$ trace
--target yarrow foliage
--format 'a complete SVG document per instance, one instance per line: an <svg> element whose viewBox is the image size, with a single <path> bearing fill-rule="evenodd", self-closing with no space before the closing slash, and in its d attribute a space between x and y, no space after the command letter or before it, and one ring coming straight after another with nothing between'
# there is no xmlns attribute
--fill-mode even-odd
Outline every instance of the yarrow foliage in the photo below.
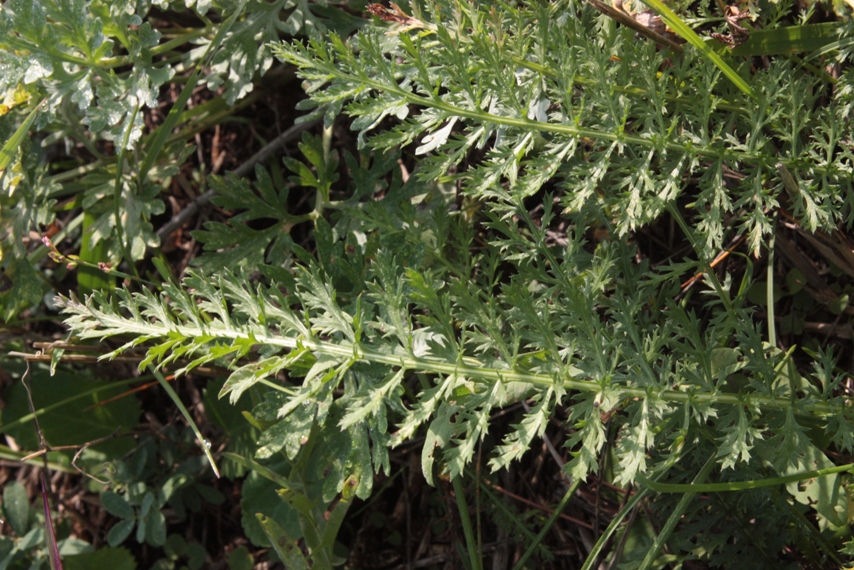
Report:
<svg viewBox="0 0 854 570"><path fill-rule="evenodd" d="M272 54L297 68L309 98L300 104L308 120L349 116L362 155L338 157L321 138L306 136L300 148L305 160L284 160L293 177L286 183L258 166L254 186L233 176L212 177L216 204L238 213L226 223L212 222L194 234L207 250L180 284L167 282L161 291L122 289L60 300L71 330L79 339L131 338L108 357L139 346L147 352L141 367L179 366L179 374L210 363L230 368L221 396L235 403L245 392L257 397L252 419L264 430L254 459L296 458L321 434L334 439L323 458L336 468L322 484L325 502L350 491L367 498L374 472L390 469L389 450L423 433L422 470L428 482L462 476L481 445L494 440L487 463L495 472L518 461L560 413L571 457L564 471L574 482L607 472L616 484L654 486L661 477L679 485L755 480L833 468L825 449L854 452L854 414L840 388L844 380L829 349L810 347L811 366L777 344L772 284L766 288L765 312L757 309L754 262L773 250L781 216L805 233L832 232L854 220L854 153L847 124L852 91L850 70L834 79L787 58L771 57L759 70L721 47L721 56L751 88L740 91L701 50L686 47L681 55L637 38L583 1L531 2L517 6L440 0L411 3L408 8L372 6L373 21L345 17L330 8L285 0L249 7L210 62L209 86L222 85L229 105L249 91L252 74L270 67ZM134 74L121 78L104 70L106 13L94 19L73 1L75 27L62 31L86 57L50 97L51 113L65 95L90 112L90 127L108 138L136 140L130 107L152 105L156 88L171 77L170 68L154 62L161 37L143 23L126 39ZM42 44L33 23L48 18L37 3L11 2L0 13L22 51L5 63L27 84L51 77L50 57L69 56L67 44ZM822 528L844 528L848 504L839 475L787 486L789 500L812 506ZM667 216L685 243L684 260L652 261L635 240L637 231ZM137 210L133 259L144 253L154 187L114 185ZM715 270L711 260L737 235L747 244L739 265ZM514 403L526 409L505 432L496 433L489 418ZM298 215L286 211L293 188L316 196L314 211ZM294 225L312 223L313 252L298 245L287 234ZM277 31L304 28L310 38L252 48L255 40L277 41ZM93 220L91 230L108 236L111 217ZM304 19L265 19L287 6ZM699 300L685 298L682 280L697 284ZM108 190L94 184L85 198L96 203ZM416 163L411 177L399 169L400 158ZM693 492L687 492L671 512L684 512ZM112 10L111 17L132 23L133 15ZM330 194L334 185L346 187L339 201Z"/></svg>

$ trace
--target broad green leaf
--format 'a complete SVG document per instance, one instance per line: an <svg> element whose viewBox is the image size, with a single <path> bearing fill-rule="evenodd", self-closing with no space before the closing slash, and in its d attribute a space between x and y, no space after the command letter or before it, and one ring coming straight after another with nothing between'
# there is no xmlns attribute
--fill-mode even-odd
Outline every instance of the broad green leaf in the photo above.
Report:
<svg viewBox="0 0 854 570"><path fill-rule="evenodd" d="M817 51L837 40L839 36L840 26L837 22L826 22L818 24L809 24L794 26L787 26L768 30L762 29L751 31L747 41L731 50L732 56L764 56Z"/></svg>
<svg viewBox="0 0 854 570"><path fill-rule="evenodd" d="M811 505L820 516L820 525L825 528L828 524L833 527L840 527L845 525L848 519L848 495L844 486L844 480L838 473L824 477L818 477L787 483L785 488L801 505ZM790 464L784 475L791 475L804 471L820 469L830 469L836 466L827 456L814 446L808 446L803 454Z"/></svg>
<svg viewBox="0 0 854 570"><path fill-rule="evenodd" d="M26 491L21 483L14 481L10 481L4 486L3 493L3 510L12 529L19 537L23 537L27 532L29 528L30 510L30 506Z"/></svg>
<svg viewBox="0 0 854 570"><path fill-rule="evenodd" d="M293 460L302 447L308 440L314 421L317 405L311 404L299 407L265 431L257 442L258 448L255 456L260 459L268 459L283 448L288 458Z"/></svg>
<svg viewBox="0 0 854 570"><path fill-rule="evenodd" d="M317 436L324 442L313 449L307 469L308 479L321 488L319 493L315 490L306 492L310 498L319 495L323 503L331 503L339 493L343 491L346 481L352 476L359 483L355 491L360 498L365 499L370 495L373 481L373 470L367 431L363 423L343 432L334 422L327 422Z"/></svg>
<svg viewBox="0 0 854 570"><path fill-rule="evenodd" d="M106 263L111 261L108 257L108 248L106 240L100 240L93 246L93 240L89 239L87 234L96 219L94 214L87 210L84 214L84 218L82 230L84 237L81 241L80 260L93 264ZM111 277L103 270L85 265L78 265L77 270L78 294L83 297L98 289L112 288L115 283L115 277Z"/></svg>
<svg viewBox="0 0 854 570"><path fill-rule="evenodd" d="M47 291L45 284L31 263L24 257L12 257L9 261L3 274L11 287L0 293L0 316L4 320L10 320L23 310L41 302L43 294Z"/></svg>
<svg viewBox="0 0 854 570"><path fill-rule="evenodd" d="M145 522L145 541L153 546L162 546L166 540L166 524L164 514L158 509L152 509L144 520Z"/></svg>
<svg viewBox="0 0 854 570"><path fill-rule="evenodd" d="M260 513L259 512L256 516L260 526L275 551L285 564L289 570L307 570L311 567L301 551L299 545L296 539L282 528L275 520Z"/></svg>
<svg viewBox="0 0 854 570"><path fill-rule="evenodd" d="M125 548L115 548L103 546L92 552L63 556L63 562L64 570L95 570L99 569L120 570L136 570L137 566L136 561L130 551Z"/></svg>
<svg viewBox="0 0 854 570"><path fill-rule="evenodd" d="M234 549L229 555L228 562L228 570L252 570L254 565L254 560L248 549L244 546L240 546Z"/></svg>
<svg viewBox="0 0 854 570"><path fill-rule="evenodd" d="M123 543L130 535L136 522L135 519L125 519L120 521L111 528L107 536L107 542L111 547L115 547Z"/></svg>
<svg viewBox="0 0 854 570"><path fill-rule="evenodd" d="M741 359L739 350L725 347L714 349L711 353L711 372L714 379L723 379L732 374L742 369L747 363Z"/></svg>
<svg viewBox="0 0 854 570"><path fill-rule="evenodd" d="M68 399L69 402L43 413L38 419L45 438L52 445L78 445L113 434L116 430L129 431L137 425L140 412L139 404L135 397L126 397L105 405L89 406L126 390L126 386L114 386L109 383L97 381L86 375L73 373L60 369L52 377L46 368L34 367L29 380L33 393L33 401L36 411ZM7 407L3 413L3 421L7 424L30 413L25 389L17 383L7 391ZM25 449L38 449L38 439L31 422L26 422L7 431ZM124 455L134 442L121 438L99 444L96 448L109 454ZM82 391L99 389L92 393L85 404L73 398Z"/></svg>
<svg viewBox="0 0 854 570"><path fill-rule="evenodd" d="M100 499L102 506L112 515L125 519L132 519L135 515L133 507L120 495L112 491L107 491L101 494Z"/></svg>
<svg viewBox="0 0 854 570"><path fill-rule="evenodd" d="M296 540L302 537L302 533L297 512L278 497L276 492L280 486L255 472L251 472L244 481L242 488L241 499L242 525L247 537L255 546L267 546L271 544L256 515L261 514L277 522L288 534Z"/></svg>

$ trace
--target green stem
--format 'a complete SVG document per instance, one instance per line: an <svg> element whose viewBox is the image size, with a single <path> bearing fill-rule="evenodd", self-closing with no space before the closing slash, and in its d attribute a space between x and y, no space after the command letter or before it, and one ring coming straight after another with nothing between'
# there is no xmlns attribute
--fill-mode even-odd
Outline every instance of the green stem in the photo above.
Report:
<svg viewBox="0 0 854 570"><path fill-rule="evenodd" d="M280 56L301 69L313 69L318 73L323 73L330 79L336 79L346 83L359 83L363 90L369 89L395 96L411 104L442 111L448 115L475 120L480 123L515 127L525 132L538 132L564 134L576 138L584 138L657 149L706 158L749 163L770 168L780 160L776 157L754 152L736 151L723 147L723 142L700 145L689 142L684 143L663 141L656 137L647 137L619 132L609 132L581 127L568 123L541 122L525 118L492 114L477 108L465 108L447 102L437 96L433 97L420 96L393 83L375 79L366 73L348 73L339 62L322 62L294 52L283 52ZM821 174L830 173L825 166L790 160L786 165L796 169L808 169Z"/></svg>
<svg viewBox="0 0 854 570"><path fill-rule="evenodd" d="M427 357L416 357L409 354L391 354L362 343L357 347L347 342L334 343L321 340L274 335L265 328L260 326L249 329L199 327L173 323L168 326L157 323L146 323L125 319L117 315L98 311L74 301L66 301L66 306L75 306L75 312L87 312L101 327L80 331L81 338L99 338L119 335L146 336L150 338L198 338L206 336L219 340L244 341L287 349L305 348L315 353L342 358L356 358L360 361L397 366L406 369L446 375L454 374L486 382L521 382L548 387L561 383L565 389L587 392L600 392L602 388L599 382L581 378L582 371L572 366L566 366L566 375L562 377L540 373L527 372L511 369L490 368L475 358L465 357L458 363ZM663 401L677 403L691 402L709 404L742 405L776 409L784 409L800 406L815 414L828 415L842 412L839 406L823 402L794 400L790 397L775 397L756 394L740 394L713 392L696 393L692 391L663 390L655 392L655 397ZM620 398L646 398L651 396L646 388L621 387Z"/></svg>
<svg viewBox="0 0 854 570"><path fill-rule="evenodd" d="M708 493L734 491L771 487L794 482L846 472L854 470L854 464L847 464L818 470L807 471L779 477L737 482L690 484L681 484L661 483L650 480L639 474L635 476L638 482L652 490L661 493L685 493L689 492L700 493Z"/></svg>
<svg viewBox="0 0 854 570"><path fill-rule="evenodd" d="M732 302L729 296L723 288L718 279L716 274L708 261L703 256L698 246L693 232L687 224L676 206L672 201L667 204L668 210L681 229L700 259L706 278L712 285L718 295L728 314L733 315L733 307Z"/></svg>
<svg viewBox="0 0 854 570"><path fill-rule="evenodd" d="M515 565L512 570L522 570L526 561L530 557L566 507L568 503L575 493L582 482L582 478L577 478L567 490L557 507L554 510L546 523L535 538L533 542Z"/></svg>
<svg viewBox="0 0 854 570"><path fill-rule="evenodd" d="M768 257L766 271L766 300L768 311L767 317L768 335L768 343L773 347L777 346L775 319L774 279L774 270L775 228L773 228L768 242Z"/></svg>
<svg viewBox="0 0 854 570"><path fill-rule="evenodd" d="M210 450L210 443L202 435L198 427L177 394L161 373L153 367L149 366L150 371L154 374L161 386L179 409L182 414L194 433L217 478L219 478L220 474Z"/></svg>
<svg viewBox="0 0 854 570"><path fill-rule="evenodd" d="M689 490L684 493L669 517L664 527L657 536L652 546L646 555L638 570L648 570L652 566L659 554L696 494L697 490ZM711 472L716 463L716 458L713 454L708 459L700 471L694 479L694 483L685 486L694 489L695 489L699 482L704 481Z"/></svg>
<svg viewBox="0 0 854 570"><path fill-rule="evenodd" d="M602 550L609 540L619 527L623 520L649 492L649 488L640 488L634 494L626 503L613 519L605 531L599 538L593 548L588 555L580 570L591 570Z"/></svg>
<svg viewBox="0 0 854 570"><path fill-rule="evenodd" d="M102 167L114 161L114 157L109 157L101 161L97 161L66 171L48 177L47 180L52 183L59 183L85 175Z"/></svg>
<svg viewBox="0 0 854 570"><path fill-rule="evenodd" d="M129 120L128 125L122 141L121 149L117 157L114 190L114 212L117 237L122 254L126 262L133 272L136 278L140 278L134 261L131 257L125 239L121 217L122 210L121 205L121 199L123 192L123 183L122 179L123 171L123 167L131 133L133 129L135 118L139 110L139 104L136 104Z"/></svg>
<svg viewBox="0 0 854 570"><path fill-rule="evenodd" d="M466 541L466 545L472 570L482 570L482 558L478 550L470 518L468 511L468 507L465 501L465 491L461 481L462 477L459 475L452 479L452 483L457 504Z"/></svg>
<svg viewBox="0 0 854 570"><path fill-rule="evenodd" d="M154 47L150 51L152 55L157 56L186 44L193 40L208 34L211 31L205 27L200 29L194 29L164 43Z"/></svg>
<svg viewBox="0 0 854 570"><path fill-rule="evenodd" d="M45 467L45 465L52 471L78 474L79 472L73 468L66 465L60 462L52 461L45 462L45 457L35 457L22 461L27 455L27 453L13 450L5 445L0 445L0 459L31 465L37 467ZM62 453L60 452L47 452L50 453Z"/></svg>
<svg viewBox="0 0 854 570"><path fill-rule="evenodd" d="M541 74L554 78L560 77L558 73L548 67L514 55L511 60L520 67L524 67ZM626 87L618 85L613 85L612 90L616 93L621 93L645 98L649 96L648 92L644 89L636 87ZM749 111L745 107L721 101L716 104L717 109L748 115ZM666 100L683 105L692 106L697 103L689 98L666 94L662 96ZM599 81L579 76L573 76L573 83L583 86L594 86L599 84Z"/></svg>
<svg viewBox="0 0 854 570"><path fill-rule="evenodd" d="M67 236L83 223L83 213L81 213L76 216L64 227L51 238L55 243L59 243L64 240ZM52 250L43 244L27 255L27 260L34 266L46 256Z"/></svg>

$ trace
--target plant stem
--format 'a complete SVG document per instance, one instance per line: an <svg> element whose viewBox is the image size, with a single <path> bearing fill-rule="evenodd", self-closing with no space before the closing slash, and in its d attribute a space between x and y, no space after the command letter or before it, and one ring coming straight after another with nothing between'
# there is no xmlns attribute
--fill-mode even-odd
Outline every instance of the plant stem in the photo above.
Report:
<svg viewBox="0 0 854 570"><path fill-rule="evenodd" d="M657 536L652 546L646 555L639 569L640 570L648 570L652 565L689 505L698 491L696 490L698 483L704 481L711 472L716 463L716 456L712 455L708 459L700 471L693 480L696 482L686 486L691 490L686 490L674 509L661 531Z"/></svg>
<svg viewBox="0 0 854 570"><path fill-rule="evenodd" d="M458 475L452 479L452 483L457 504L466 541L466 545L472 570L482 570L482 558L478 550L470 518L468 511L468 507L465 501L465 490L461 482L462 476Z"/></svg>
<svg viewBox="0 0 854 570"><path fill-rule="evenodd" d="M706 493L736 491L771 487L798 481L847 472L854 470L854 463L822 469L802 472L784 476L764 479L734 482L695 484L681 484L661 483L650 480L640 474L635 475L638 482L656 492L663 493L684 493L689 491Z"/></svg>
<svg viewBox="0 0 854 570"><path fill-rule="evenodd" d="M535 538L533 542L515 565L512 570L522 570L526 561L534 552L559 516L566 507L569 501L574 495L583 480L577 477L576 479L567 490L560 502Z"/></svg>
<svg viewBox="0 0 854 570"><path fill-rule="evenodd" d="M580 378L582 371L569 365L564 376L488 367L475 358L465 357L458 363L427 357L419 357L403 354L391 354L362 343L357 347L345 341L338 343L320 340L273 335L266 328L258 326L250 329L199 327L173 323L169 326L157 323L143 323L125 319L119 316L94 310L76 301L65 301L68 306L76 304L79 309L87 312L102 325L100 329L89 329L80 335L84 338L99 338L120 333L104 334L106 329L139 337L160 338L173 338L180 336L187 338L209 337L219 340L238 340L288 349L303 347L315 353L393 366L436 374L455 375L488 382L522 382L547 387L559 384L567 389L588 392L599 392L603 389L599 382ZM653 396L663 401L677 403L688 402L756 406L762 408L784 409L798 406L811 413L822 415L841 413L839 407L828 403L762 395L712 392L696 393L692 391L662 390L653 394L644 388L620 387L621 398L645 398Z"/></svg>

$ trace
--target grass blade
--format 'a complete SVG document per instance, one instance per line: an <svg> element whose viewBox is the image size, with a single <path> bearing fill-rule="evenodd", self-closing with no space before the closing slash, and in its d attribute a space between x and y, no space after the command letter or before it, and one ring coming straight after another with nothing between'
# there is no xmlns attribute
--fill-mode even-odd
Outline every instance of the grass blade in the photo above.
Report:
<svg viewBox="0 0 854 570"><path fill-rule="evenodd" d="M808 471L772 478L735 482L692 484L661 483L647 479L641 475L636 476L637 481L645 487L660 493L683 493L691 491L705 493L736 491L769 487L841 473L854 471L854 464L847 464L830 468Z"/></svg>
<svg viewBox="0 0 854 570"><path fill-rule="evenodd" d="M640 487L626 503L612 520L606 529L601 535L588 555L581 570L591 570L599 555L611 537L616 531L624 519L637 505L646 495L650 490L645 487Z"/></svg>
<svg viewBox="0 0 854 570"><path fill-rule="evenodd" d="M148 367L155 376L160 384L176 405L195 434L217 478L219 478L220 474L210 450L210 444L202 435L198 427L176 393L160 372L152 367Z"/></svg>
<svg viewBox="0 0 854 570"><path fill-rule="evenodd" d="M851 47L854 43L854 37L842 37L823 46L822 48L818 49L805 58L805 62L812 59L826 55L835 51L840 51Z"/></svg>
<svg viewBox="0 0 854 570"><path fill-rule="evenodd" d="M464 488L461 482L461 476L457 476L452 479L452 483L466 540L469 557L472 570L480 570L482 567L482 561L480 553L477 548L472 526L468 511L468 507L465 501Z"/></svg>
<svg viewBox="0 0 854 570"><path fill-rule="evenodd" d="M680 36L693 46L705 57L714 63L734 85L754 99L757 95L747 82L742 78L699 36L682 20L660 0L643 0L646 4L655 10L666 24Z"/></svg>
<svg viewBox="0 0 854 570"><path fill-rule="evenodd" d="M97 216L89 211L85 211L83 222L83 235L81 240L80 259L83 263L77 268L78 295L82 298L97 290L106 289L114 286L115 278L110 276L103 270L94 268L99 262L110 261L106 239L100 240L93 248L91 244L91 233Z"/></svg>
<svg viewBox="0 0 854 570"><path fill-rule="evenodd" d="M146 144L146 153L139 170L139 177L144 180L158 155L159 155L172 131L177 124L202 74L202 70L208 66L216 49L226 36L235 21L243 11L248 0L242 0L235 11L219 28L216 35L209 45L202 59L188 79L178 98L173 105L163 123L157 130L152 138Z"/></svg>
<svg viewBox="0 0 854 570"><path fill-rule="evenodd" d="M654 541L653 545L647 553L639 569L640 570L647 570L651 568L661 550L666 542L681 519L684 513L697 493L697 491L693 490L685 493L679 501L659 534ZM713 454L706 462L695 478L693 483L699 483L705 480L716 464L716 458ZM689 487L695 487L692 483Z"/></svg>
<svg viewBox="0 0 854 570"><path fill-rule="evenodd" d="M832 44L838 37L840 26L837 22L826 22L826 23L791 26L767 30L759 30L751 31L749 38L745 43L732 49L731 54L735 56L762 56L788 54L802 52L816 52Z"/></svg>
<svg viewBox="0 0 854 570"><path fill-rule="evenodd" d="M534 552L539 544L543 539L559 516L563 512L569 501L575 494L582 481L580 478L576 478L546 523L535 538L533 542L514 566L512 570L521 570L528 559Z"/></svg>
<svg viewBox="0 0 854 570"><path fill-rule="evenodd" d="M3 146L0 150L0 170L5 170L11 162L14 156L16 151L23 141L42 106L46 100L45 99L30 113L21 125L7 142Z"/></svg>

